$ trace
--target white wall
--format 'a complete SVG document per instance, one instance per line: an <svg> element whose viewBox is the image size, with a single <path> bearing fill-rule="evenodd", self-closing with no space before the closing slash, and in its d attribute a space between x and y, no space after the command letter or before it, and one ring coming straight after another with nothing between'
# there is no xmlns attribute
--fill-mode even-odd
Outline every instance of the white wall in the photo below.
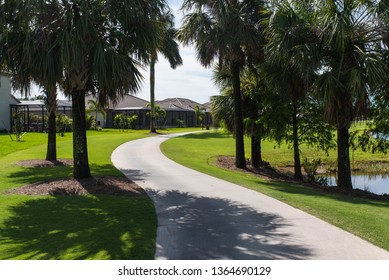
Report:
<svg viewBox="0 0 389 280"><path fill-rule="evenodd" d="M6 129L10 129L10 104L16 104L15 100L11 97L11 88L10 77L8 76L0 75L0 126L0 130Z"/></svg>

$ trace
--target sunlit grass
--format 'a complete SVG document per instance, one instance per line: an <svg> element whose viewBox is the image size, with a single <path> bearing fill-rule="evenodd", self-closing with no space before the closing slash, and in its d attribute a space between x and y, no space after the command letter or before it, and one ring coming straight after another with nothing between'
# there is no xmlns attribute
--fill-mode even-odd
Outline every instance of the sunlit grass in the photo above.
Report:
<svg viewBox="0 0 389 280"><path fill-rule="evenodd" d="M47 135L43 133L27 133L20 142L12 142L7 134L0 134L0 259L153 259L155 250L156 216L153 202L148 198L135 198L101 195L75 196L68 197L52 196L42 196L8 195L5 191L35 182L50 179L67 177L72 175L72 168L60 166L45 168L30 168L18 166L17 162L22 160L45 159ZM122 143L133 140L152 136L145 130L132 130L124 132L113 129L105 129L101 131L88 131L88 148L91 171L94 176L100 175L123 176L112 164L110 157L113 150ZM57 136L57 150L58 158L72 158L72 133L65 133L64 137ZM183 132L193 130L193 127L184 129L168 129L160 132L164 133Z"/></svg>

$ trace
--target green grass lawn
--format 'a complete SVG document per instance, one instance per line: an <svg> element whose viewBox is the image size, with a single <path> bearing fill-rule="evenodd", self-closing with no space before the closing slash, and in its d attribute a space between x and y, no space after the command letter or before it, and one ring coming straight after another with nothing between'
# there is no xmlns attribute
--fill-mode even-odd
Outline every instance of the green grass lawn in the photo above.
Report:
<svg viewBox="0 0 389 280"><path fill-rule="evenodd" d="M216 156L221 155L234 155L234 141L230 135L219 132L193 134L169 140L162 144L162 151L170 158L179 163L196 170L246 187L265 194L312 214L328 222L346 230L389 251L389 201L377 201L349 196L324 193L304 186L272 181L267 181L246 173L225 170L215 166ZM273 165L293 164L293 155L286 145L274 149L274 144L266 141L263 146L263 157ZM388 155L373 155L359 151L355 155L356 160L383 161L389 161ZM247 153L250 146L247 138L245 145ZM307 148L303 146L303 153L311 154ZM336 157L335 151L331 151L330 157Z"/></svg>
<svg viewBox="0 0 389 280"><path fill-rule="evenodd" d="M28 168L15 165L20 160L45 159L47 135L40 133L28 133L23 137L21 142L12 142L9 136L3 133L0 138L0 259L153 259L155 248L156 216L153 202L148 198L136 198L101 195L73 196L33 196L5 194L4 191L31 183L53 178L61 178L71 176L72 172L72 167ZM146 130L122 132L117 130L104 129L103 131L88 131L88 148L91 171L93 175L124 176L112 164L110 158L112 151L121 144L128 141L150 136ZM72 158L72 134L68 133L63 137L58 137L57 150L58 158ZM188 131L192 129L172 129L160 131L164 133L168 133Z"/></svg>

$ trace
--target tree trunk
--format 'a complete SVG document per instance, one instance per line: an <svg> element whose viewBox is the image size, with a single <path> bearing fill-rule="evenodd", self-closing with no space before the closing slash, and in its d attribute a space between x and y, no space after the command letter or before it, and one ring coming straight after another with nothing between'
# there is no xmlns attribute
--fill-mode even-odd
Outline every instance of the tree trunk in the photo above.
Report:
<svg viewBox="0 0 389 280"><path fill-rule="evenodd" d="M244 147L244 130L243 123L242 104L242 100L240 90L240 68L238 62L233 62L231 66L231 70L233 85L234 107L234 115L235 133L236 155L236 159L235 163L237 168L246 168L245 152Z"/></svg>
<svg viewBox="0 0 389 280"><path fill-rule="evenodd" d="M351 191L353 188L351 178L351 171L349 153L349 130L347 126L341 126L337 128L337 133L338 165L338 186L343 188L347 191Z"/></svg>
<svg viewBox="0 0 389 280"><path fill-rule="evenodd" d="M251 156L252 166L256 168L259 168L261 161L262 163L261 148L261 136L257 126L254 123L253 125L251 139Z"/></svg>
<svg viewBox="0 0 389 280"><path fill-rule="evenodd" d="M89 178L91 176L88 159L87 143L86 132L86 124L85 101L85 90L80 90L74 89L72 93L72 106L73 128L73 158L74 164L73 171L73 175L75 179Z"/></svg>
<svg viewBox="0 0 389 280"><path fill-rule="evenodd" d="M301 163L299 149L298 127L297 112L297 106L298 105L294 104L293 121L293 140L294 160L294 178L297 180L303 180L303 178L301 170Z"/></svg>
<svg viewBox="0 0 389 280"><path fill-rule="evenodd" d="M156 133L155 122L155 55L153 55L151 56L150 67L150 133Z"/></svg>
<svg viewBox="0 0 389 280"><path fill-rule="evenodd" d="M56 116L55 112L50 112L48 119L48 140L47 147L46 160L53 161L57 160L56 145Z"/></svg>
<svg viewBox="0 0 389 280"><path fill-rule="evenodd" d="M56 97L57 99L56 89L54 89L46 93L48 94L47 98L47 105L49 113L48 122L48 140L47 145L46 160L53 161L57 160L56 145L56 104Z"/></svg>

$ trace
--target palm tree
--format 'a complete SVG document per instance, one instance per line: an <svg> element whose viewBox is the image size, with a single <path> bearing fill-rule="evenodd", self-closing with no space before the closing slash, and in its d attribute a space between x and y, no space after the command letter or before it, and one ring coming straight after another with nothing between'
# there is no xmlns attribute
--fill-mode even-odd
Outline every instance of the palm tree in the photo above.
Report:
<svg viewBox="0 0 389 280"><path fill-rule="evenodd" d="M257 12L261 6L261 1L256 1L244 0L240 1L232 0L217 0L213 1L191 0L185 0L182 6L183 10L189 12L184 19L184 23L179 33L179 39L186 45L194 43L197 53L197 57L201 64L207 67L211 66L215 60L218 60L219 65L227 67L231 73L234 102L234 125L236 149L236 159L235 163L238 168L245 168L246 166L244 147L244 131L242 109L242 100L240 88L240 73L245 63L246 55L252 51L258 52L258 48L260 41L260 35L257 24L258 16Z"/></svg>
<svg viewBox="0 0 389 280"><path fill-rule="evenodd" d="M1 6L2 21L1 26L6 27L1 32L0 38L2 49L1 57L3 64L12 75L14 87L19 89L27 95L31 84L34 81L43 88L45 99L45 104L49 114L48 121L48 137L46 159L52 161L57 159L56 148L56 121L57 83L62 76L62 69L59 60L59 47L53 47L53 42L57 39L58 31L53 25L51 32L35 27L44 23L46 15L40 14L35 14L35 19L36 25L29 25L28 20L27 11L20 11L27 17L23 18L13 16L18 2L16 1L6 1ZM58 14L54 4L52 3L39 3L35 1L32 6L40 4L43 5L45 10L54 17Z"/></svg>
<svg viewBox="0 0 389 280"><path fill-rule="evenodd" d="M106 112L104 108L95 100L93 99L89 99L88 102L88 107L87 112L90 113L94 113L95 115L95 130L97 126L97 117L99 113L105 117L106 116Z"/></svg>
<svg viewBox="0 0 389 280"><path fill-rule="evenodd" d="M150 108L151 112L150 117L150 133L156 133L156 129L155 124L156 120L155 101L155 65L158 60L158 52L162 53L165 58L169 60L170 66L174 69L183 63L182 59L179 53L179 47L175 40L176 38L177 31L174 27L174 17L169 11L161 16L158 20L162 23L164 27L161 31L161 38L159 42L156 46L151 52L150 63Z"/></svg>
<svg viewBox="0 0 389 280"><path fill-rule="evenodd" d="M206 113L206 109L203 107L198 106L200 105L196 105L195 108L196 121L196 125L201 125L202 129L204 125L204 120Z"/></svg>
<svg viewBox="0 0 389 280"><path fill-rule="evenodd" d="M17 0L8 2L3 5L15 6L12 9L8 9L3 17L11 20L6 22L12 31L24 29L29 27L47 34L56 33L56 40L50 42L50 49L58 50L58 56L56 62L62 71L63 75L60 80L47 73L41 79L53 82L60 83L66 95L72 98L73 126L73 157L74 161L73 176L77 179L86 178L91 176L89 165L86 133L85 112L85 100L86 92L96 96L99 103L104 106L110 101L114 101L129 93L134 93L138 91L142 77L138 69L141 64L149 62L151 50L158 44L161 24L151 19L157 15L166 13L167 5L164 0L140 1L113 0L101 1L94 0L86 1L77 0L69 1L38 1ZM15 32L15 44L26 44L29 38L22 33ZM24 60L24 55L19 53L20 60Z"/></svg>
<svg viewBox="0 0 389 280"><path fill-rule="evenodd" d="M241 86L243 113L245 134L251 137L251 165L256 168L258 168L262 162L261 144L264 133L264 127L261 120L264 104L263 96L268 94L266 86L263 77L260 77L260 72L252 65L251 69L245 68L241 78ZM215 68L213 79L221 88L223 94L211 97L211 112L216 121L222 121L227 130L234 133L234 121L233 90L231 84L231 75L219 66Z"/></svg>
<svg viewBox="0 0 389 280"><path fill-rule="evenodd" d="M317 46L315 38L316 37L309 25L310 21L310 8L309 3L298 1L282 1L273 5L266 22L266 27L267 43L265 48L266 52L267 64L266 70L267 74L277 90L284 95L285 100L291 105L292 111L292 120L294 163L294 178L298 180L303 180L301 169L301 165L299 143L299 122L298 117L299 111L309 89L313 82L314 72L317 68L317 60L313 56L313 51Z"/></svg>
<svg viewBox="0 0 389 280"><path fill-rule="evenodd" d="M369 97L373 94L375 86L386 78L387 69L380 52L381 44L381 32L377 25L378 21L372 11L372 6L376 1L338 0L316 1L316 12L312 27L318 35L321 45L320 51L322 64L317 82L317 90L323 97L326 107L326 118L337 127L338 173L338 185L347 190L352 190L350 161L349 154L349 129L352 122L369 104Z"/></svg>

